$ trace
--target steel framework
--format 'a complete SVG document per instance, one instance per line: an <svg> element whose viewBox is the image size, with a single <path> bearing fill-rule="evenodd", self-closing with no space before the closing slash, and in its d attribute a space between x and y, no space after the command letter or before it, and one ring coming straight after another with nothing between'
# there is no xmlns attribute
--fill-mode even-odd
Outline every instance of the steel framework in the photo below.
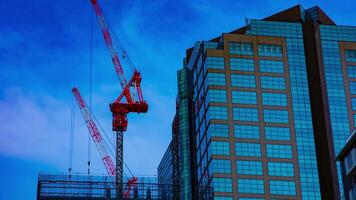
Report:
<svg viewBox="0 0 356 200"><path fill-rule="evenodd" d="M37 189L37 200L53 200L82 199L109 200L117 199L116 190L116 182L112 176L105 176L77 174L39 174ZM120 198L121 199L134 199L171 200L175 200L172 194L178 193L179 189L177 185L158 184L156 177L138 177L139 181L133 186L133 191L129 196ZM124 183L128 181L128 178L124 178ZM158 195L160 194L167 194L165 195Z"/></svg>

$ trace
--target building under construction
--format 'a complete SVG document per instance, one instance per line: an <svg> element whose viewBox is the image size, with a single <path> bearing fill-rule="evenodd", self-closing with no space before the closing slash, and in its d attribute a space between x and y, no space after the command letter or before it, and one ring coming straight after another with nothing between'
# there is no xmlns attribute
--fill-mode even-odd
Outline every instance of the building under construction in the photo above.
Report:
<svg viewBox="0 0 356 200"><path fill-rule="evenodd" d="M117 197L115 177L99 175L75 174L54 174L44 173L38 175L37 192L37 200L67 200L71 199L76 200L110 200L114 199L141 200L145 199L156 200L180 200L180 187L177 185L166 183L160 183L156 177L138 177L136 183L130 188L127 187L129 178L124 178L123 184L127 186L123 188L123 197ZM199 200L209 200L213 199L212 191L211 189L207 189L197 195Z"/></svg>
<svg viewBox="0 0 356 200"><path fill-rule="evenodd" d="M85 200L83 199L102 200L117 199L115 177L109 176L90 175L78 174L73 175L65 174L40 174L38 178L37 193L37 200L63 200L72 199ZM179 199L176 197L172 196L179 193L179 186L171 184L158 184L156 177L138 177L138 180L129 191L125 186L123 191L124 197L118 199L133 199L170 200ZM127 185L129 178L124 179L124 185Z"/></svg>

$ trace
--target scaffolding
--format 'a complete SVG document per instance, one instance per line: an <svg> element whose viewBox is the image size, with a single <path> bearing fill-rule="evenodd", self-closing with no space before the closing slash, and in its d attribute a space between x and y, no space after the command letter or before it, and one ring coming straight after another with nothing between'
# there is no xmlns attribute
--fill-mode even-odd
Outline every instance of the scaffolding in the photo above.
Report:
<svg viewBox="0 0 356 200"><path fill-rule="evenodd" d="M116 190L115 177L94 175L74 174L47 174L42 173L38 175L37 194L37 200L66 200L70 199L77 200L111 200L116 199ZM138 177L138 182L129 193L129 197L125 199L132 199L139 200L143 199L160 200L175 200L178 199L172 195L179 193L179 186L166 184L157 184L157 177ZM125 186L129 178L124 178L123 186Z"/></svg>

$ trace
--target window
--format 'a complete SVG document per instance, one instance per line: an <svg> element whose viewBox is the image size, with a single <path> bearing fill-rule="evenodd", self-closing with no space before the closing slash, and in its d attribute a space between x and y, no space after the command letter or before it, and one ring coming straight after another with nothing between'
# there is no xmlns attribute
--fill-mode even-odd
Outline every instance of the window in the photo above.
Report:
<svg viewBox="0 0 356 200"><path fill-rule="evenodd" d="M224 69L224 57L207 57L206 61L207 63L207 68L223 69Z"/></svg>
<svg viewBox="0 0 356 200"><path fill-rule="evenodd" d="M287 106L287 96L286 94L274 93L262 93L262 97L263 105L274 106Z"/></svg>
<svg viewBox="0 0 356 200"><path fill-rule="evenodd" d="M213 188L215 192L232 192L232 179L228 178L213 178Z"/></svg>
<svg viewBox="0 0 356 200"><path fill-rule="evenodd" d="M259 139L259 128L258 126L246 125L235 125L234 128L234 134L236 138L254 139Z"/></svg>
<svg viewBox="0 0 356 200"><path fill-rule="evenodd" d="M209 42L205 41L203 42L204 52L208 49L221 49L223 44L220 42Z"/></svg>
<svg viewBox="0 0 356 200"><path fill-rule="evenodd" d="M289 122L288 115L288 111L284 110L265 110L263 111L264 115L264 122L277 123L287 123Z"/></svg>
<svg viewBox="0 0 356 200"><path fill-rule="evenodd" d="M266 60L260 60L259 62L260 72L278 73L284 73L284 68L283 63L282 61Z"/></svg>
<svg viewBox="0 0 356 200"><path fill-rule="evenodd" d="M356 98L352 98L352 110L356 110Z"/></svg>
<svg viewBox="0 0 356 200"><path fill-rule="evenodd" d="M212 141L210 145L212 153L212 154L217 155L230 155L230 146L229 142Z"/></svg>
<svg viewBox="0 0 356 200"><path fill-rule="evenodd" d="M352 187L352 188L348 190L348 193L349 199L353 199L351 200L356 199L356 188L354 187Z"/></svg>
<svg viewBox="0 0 356 200"><path fill-rule="evenodd" d="M349 172L353 164L352 159L352 153L351 155L352 151L351 150L351 153L348 153L344 160L344 161L346 172Z"/></svg>
<svg viewBox="0 0 356 200"><path fill-rule="evenodd" d="M356 148L353 148L346 156L344 159L344 163L345 167L346 175L349 176L351 171L353 171L354 168L356 164Z"/></svg>
<svg viewBox="0 0 356 200"><path fill-rule="evenodd" d="M263 173L262 166L262 162L260 161L243 161L239 160L236 162L237 168L237 174L244 175L262 175Z"/></svg>
<svg viewBox="0 0 356 200"><path fill-rule="evenodd" d="M265 193L264 192L264 182L263 180L253 179L238 179L238 192L243 193L261 194Z"/></svg>
<svg viewBox="0 0 356 200"><path fill-rule="evenodd" d="M208 134L212 137L229 137L229 131L228 124L215 124L211 123L209 126L208 130Z"/></svg>
<svg viewBox="0 0 356 200"><path fill-rule="evenodd" d="M230 68L231 70L248 71L255 71L254 61L253 59L235 58L230 58Z"/></svg>
<svg viewBox="0 0 356 200"><path fill-rule="evenodd" d="M277 162L268 162L268 174L271 176L294 176L294 170L293 163Z"/></svg>
<svg viewBox="0 0 356 200"><path fill-rule="evenodd" d="M270 184L270 193L276 195L296 195L296 189L295 182L291 181L282 181L272 180L268 183Z"/></svg>
<svg viewBox="0 0 356 200"><path fill-rule="evenodd" d="M231 77L231 85L234 86L246 88L255 88L256 86L255 76L251 75L244 75L236 74L232 74Z"/></svg>
<svg viewBox="0 0 356 200"><path fill-rule="evenodd" d="M248 156L255 157L260 157L261 155L261 149L260 144L252 143L244 143L239 142L235 143L235 150L236 156L245 156L250 157Z"/></svg>
<svg viewBox="0 0 356 200"><path fill-rule="evenodd" d="M234 120L243 121L253 121L257 122L258 120L258 113L257 109L251 108L233 108L233 118Z"/></svg>
<svg viewBox="0 0 356 200"><path fill-rule="evenodd" d="M229 50L230 54L249 55L253 55L253 50L252 43L244 43L230 42L229 45Z"/></svg>
<svg viewBox="0 0 356 200"><path fill-rule="evenodd" d="M347 62L356 62L356 50L345 50L345 58Z"/></svg>
<svg viewBox="0 0 356 200"><path fill-rule="evenodd" d="M231 173L231 164L230 160L226 160L212 159L212 164L211 162L212 168L212 173Z"/></svg>
<svg viewBox="0 0 356 200"><path fill-rule="evenodd" d="M351 95L352 94L356 94L356 82L350 82L349 85Z"/></svg>
<svg viewBox="0 0 356 200"><path fill-rule="evenodd" d="M278 57L282 57L282 47L278 45L266 44L259 44L258 47L258 52L259 56Z"/></svg>
<svg viewBox="0 0 356 200"><path fill-rule="evenodd" d="M289 145L276 145L268 144L266 145L267 149L267 157L272 158L292 158L292 147Z"/></svg>
<svg viewBox="0 0 356 200"><path fill-rule="evenodd" d="M223 120L227 120L228 116L227 118L227 109L226 107L216 106L210 106L208 109L208 114L210 118L210 119Z"/></svg>
<svg viewBox="0 0 356 200"><path fill-rule="evenodd" d="M233 198L231 197L221 197L214 195L214 200L233 200Z"/></svg>
<svg viewBox="0 0 356 200"><path fill-rule="evenodd" d="M215 85L222 86L226 85L225 76L225 74L219 73L208 73L207 77L208 81L208 84L211 85Z"/></svg>
<svg viewBox="0 0 356 200"><path fill-rule="evenodd" d="M347 66L347 73L349 78L356 78L356 66Z"/></svg>
<svg viewBox="0 0 356 200"><path fill-rule="evenodd" d="M265 76L261 76L261 88L264 89L269 89L284 90L286 89L285 80L283 77L275 77Z"/></svg>
<svg viewBox="0 0 356 200"><path fill-rule="evenodd" d="M226 92L225 90L221 90L209 89L208 92L208 98L209 102L217 102L226 103Z"/></svg>
<svg viewBox="0 0 356 200"><path fill-rule="evenodd" d="M257 101L256 92L240 91L232 91L232 103L243 104L257 104Z"/></svg>
<svg viewBox="0 0 356 200"><path fill-rule="evenodd" d="M277 140L290 141L290 129L287 127L266 127L264 128L265 132L265 136L266 140Z"/></svg>

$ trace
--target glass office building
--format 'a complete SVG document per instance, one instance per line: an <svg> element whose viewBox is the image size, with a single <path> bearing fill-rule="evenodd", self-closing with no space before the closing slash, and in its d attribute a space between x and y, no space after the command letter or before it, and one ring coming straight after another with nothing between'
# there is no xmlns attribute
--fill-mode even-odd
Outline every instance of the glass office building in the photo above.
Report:
<svg viewBox="0 0 356 200"><path fill-rule="evenodd" d="M252 20L247 34L224 34L219 42L202 42L198 47L200 53L190 59L197 60L192 68L194 80L194 95L195 109L194 118L195 124L197 176L198 185L204 187L208 185L214 188L214 198L219 199L268 199L272 198L293 199L304 197L313 199L320 198L319 182L309 99L307 73L304 55L302 32L300 24L258 21ZM281 35L277 37L265 36L271 28Z"/></svg>
<svg viewBox="0 0 356 200"><path fill-rule="evenodd" d="M174 170L173 163L173 150L172 152L173 146L173 140L168 147L158 167L157 172L157 177L159 185L162 189L159 195L170 199L171 194L166 194L164 188L167 185L172 185L173 183L173 168Z"/></svg>
<svg viewBox="0 0 356 200"><path fill-rule="evenodd" d="M180 148L185 144L187 148L180 149L182 156L188 150L191 164L185 165L186 160L179 159L183 180L186 173L183 169L186 165L192 179L189 184L180 183L182 188L181 192L190 191L194 194L211 187L214 192L214 199L224 200L237 199L243 200L276 199L339 199L342 186L339 164L335 163L335 156L341 149L348 135L356 123L356 27L338 26L318 7L305 9L299 5L261 20L249 20L246 26L208 41L200 41L187 51L183 69L178 72L179 96L182 92L182 82L187 86L188 96L192 101L180 101L182 106L188 105L189 111L183 114L184 109L178 112L181 119L179 126L190 132L180 136ZM200 198L193 195L189 198Z"/></svg>

